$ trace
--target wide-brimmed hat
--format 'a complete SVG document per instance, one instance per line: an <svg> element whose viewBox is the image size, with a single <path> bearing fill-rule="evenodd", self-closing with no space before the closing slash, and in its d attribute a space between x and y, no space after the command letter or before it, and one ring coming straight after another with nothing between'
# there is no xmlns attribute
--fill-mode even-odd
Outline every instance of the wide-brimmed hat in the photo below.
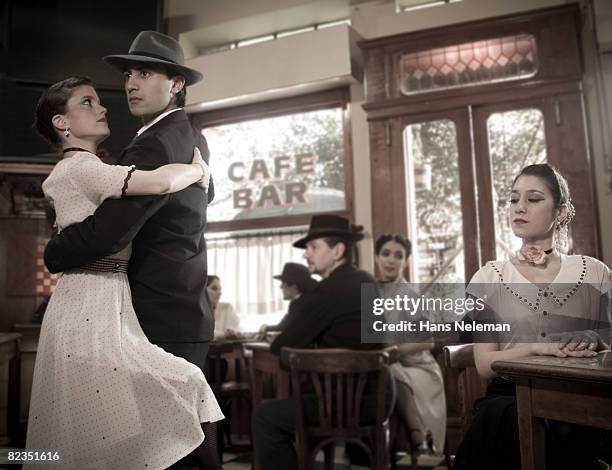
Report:
<svg viewBox="0 0 612 470"><path fill-rule="evenodd" d="M300 284L304 282L312 279L307 267L303 265L298 263L288 262L284 266L281 274L273 276L273 278L281 281L287 284L291 285L295 285Z"/></svg>
<svg viewBox="0 0 612 470"><path fill-rule="evenodd" d="M361 240L364 236L362 232L364 227L351 224L348 219L335 215L317 215L312 217L311 223L307 235L293 243L294 247L304 249L308 241L319 238L326 237L339 237L351 242L355 242Z"/></svg>
<svg viewBox="0 0 612 470"><path fill-rule="evenodd" d="M132 43L127 54L105 56L102 60L110 65L122 71L124 71L130 62L144 63L164 65L169 69L185 77L186 85L190 85L194 84L202 79L203 75L198 71L185 66L184 56L182 48L178 42L173 38L164 34L154 31L142 31L136 37Z"/></svg>

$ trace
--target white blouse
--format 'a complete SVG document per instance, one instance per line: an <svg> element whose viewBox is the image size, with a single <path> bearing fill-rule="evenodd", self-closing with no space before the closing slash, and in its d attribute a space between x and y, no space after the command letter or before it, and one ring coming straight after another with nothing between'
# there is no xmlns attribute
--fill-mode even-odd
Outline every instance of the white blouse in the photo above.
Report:
<svg viewBox="0 0 612 470"><path fill-rule="evenodd" d="M489 262L474 275L467 289L468 293L483 300L487 306L484 317L486 321L492 321L510 324L510 333L503 333L499 338L500 348L506 349L519 342L541 342L550 341L550 336L559 333L573 331L596 330L605 342L610 342L610 325L612 321L612 272L604 263L591 257L578 255L561 255L561 268L554 280L548 285L530 283L516 268L511 261L497 261Z"/></svg>
<svg viewBox="0 0 612 470"><path fill-rule="evenodd" d="M220 302L214 312L215 325L214 332L214 337L216 338L224 336L226 334L226 330L230 329L236 331L238 331L240 327L240 319L233 307L230 303Z"/></svg>

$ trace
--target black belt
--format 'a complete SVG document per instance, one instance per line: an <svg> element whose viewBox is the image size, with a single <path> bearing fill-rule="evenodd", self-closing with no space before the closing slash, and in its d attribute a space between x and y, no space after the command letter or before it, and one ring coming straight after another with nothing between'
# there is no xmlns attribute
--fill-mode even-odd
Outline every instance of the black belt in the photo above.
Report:
<svg viewBox="0 0 612 470"><path fill-rule="evenodd" d="M110 258L101 258L95 261L80 267L80 269L89 271L100 272L123 273L127 273L128 265L128 260L118 259L108 257Z"/></svg>

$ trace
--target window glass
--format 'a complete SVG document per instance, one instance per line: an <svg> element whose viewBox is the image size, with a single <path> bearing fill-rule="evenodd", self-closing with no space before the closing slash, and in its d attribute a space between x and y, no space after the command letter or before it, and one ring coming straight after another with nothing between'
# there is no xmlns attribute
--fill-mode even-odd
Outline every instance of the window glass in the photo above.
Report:
<svg viewBox="0 0 612 470"><path fill-rule="evenodd" d="M521 240L513 235L507 210L510 188L515 177L523 167L532 164L543 163L547 160L543 113L538 109L524 109L491 114L487 120L488 145L492 168L493 199L495 210L496 253L497 259L508 259L521 245Z"/></svg>
<svg viewBox="0 0 612 470"><path fill-rule="evenodd" d="M473 42L422 51L403 55L400 60L400 87L402 94L409 95L422 92L462 87L479 84L495 83L503 81L523 79L534 76L538 68L537 52L535 39L531 34L518 35Z"/></svg>
<svg viewBox="0 0 612 470"><path fill-rule="evenodd" d="M208 220L214 222L275 217L298 214L308 214L342 210L346 209L344 185L343 146L343 115L341 106L329 109L325 109L252 120L206 128L202 131L208 141L211 154L210 165L215 187L215 199L209 207Z"/></svg>
<svg viewBox="0 0 612 470"><path fill-rule="evenodd" d="M455 283L464 281L463 217L462 217L456 132L455 124L448 119L411 124L404 129L404 151L406 162L406 176L408 192L408 217L410 229L409 237L413 243L413 253L411 259L412 283Z"/></svg>

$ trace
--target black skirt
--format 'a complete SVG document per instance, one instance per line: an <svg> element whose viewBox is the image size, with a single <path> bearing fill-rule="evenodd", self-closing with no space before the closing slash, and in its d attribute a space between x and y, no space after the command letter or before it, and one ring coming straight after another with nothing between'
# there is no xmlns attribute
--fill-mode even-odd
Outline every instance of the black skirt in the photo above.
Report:
<svg viewBox="0 0 612 470"><path fill-rule="evenodd" d="M510 380L499 377L492 380L487 389L486 395L475 402L473 421L460 446L453 464L453 470L520 470L520 451L515 384ZM548 470L583 469L593 469L598 456L602 456L602 442L608 442L607 432L598 429L550 420L545 420L546 467Z"/></svg>

